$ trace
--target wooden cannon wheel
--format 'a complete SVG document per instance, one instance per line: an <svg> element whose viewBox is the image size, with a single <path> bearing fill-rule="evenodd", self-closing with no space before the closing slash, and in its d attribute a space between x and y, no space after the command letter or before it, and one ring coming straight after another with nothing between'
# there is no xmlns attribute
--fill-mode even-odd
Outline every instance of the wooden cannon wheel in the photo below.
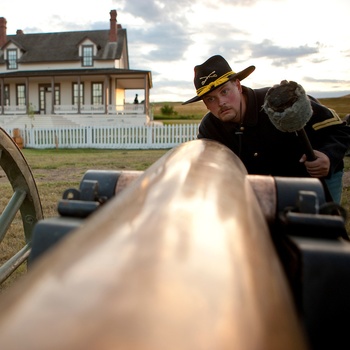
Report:
<svg viewBox="0 0 350 350"><path fill-rule="evenodd" d="M2 242L12 223L19 210L22 220L25 239L25 245L14 255L0 267L0 284L6 280L28 257L30 249L32 230L36 222L43 218L42 208L36 184L30 168L23 154L14 141L1 127L0 130L0 165L7 177L13 189L13 195L3 210L0 217L0 242Z"/></svg>

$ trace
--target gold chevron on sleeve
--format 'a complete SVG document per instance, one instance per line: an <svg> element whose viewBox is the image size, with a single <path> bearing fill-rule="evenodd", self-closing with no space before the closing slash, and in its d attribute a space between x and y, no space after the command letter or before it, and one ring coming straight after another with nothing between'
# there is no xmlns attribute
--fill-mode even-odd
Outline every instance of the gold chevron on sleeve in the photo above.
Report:
<svg viewBox="0 0 350 350"><path fill-rule="evenodd" d="M328 108L331 112L332 113L332 117L325 120L321 122L316 123L312 126L314 130L317 130L334 125L338 125L343 123L342 119L341 119L335 111L335 110Z"/></svg>

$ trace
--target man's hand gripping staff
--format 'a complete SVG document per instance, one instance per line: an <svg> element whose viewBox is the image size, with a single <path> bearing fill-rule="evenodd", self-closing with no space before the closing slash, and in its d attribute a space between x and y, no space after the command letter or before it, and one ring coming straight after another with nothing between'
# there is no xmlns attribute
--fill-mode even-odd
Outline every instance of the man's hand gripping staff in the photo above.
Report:
<svg viewBox="0 0 350 350"><path fill-rule="evenodd" d="M265 97L264 103L263 107L273 125L279 130L283 132L295 132L298 136L304 148L305 153L299 161L304 162L311 177L318 177L322 182L327 196L331 202L333 200L326 184L322 178L328 174L330 163L329 158L323 153L318 151L314 151L306 133L304 127L310 119L313 113L310 102L302 86L293 81L282 80L281 83L270 88Z"/></svg>

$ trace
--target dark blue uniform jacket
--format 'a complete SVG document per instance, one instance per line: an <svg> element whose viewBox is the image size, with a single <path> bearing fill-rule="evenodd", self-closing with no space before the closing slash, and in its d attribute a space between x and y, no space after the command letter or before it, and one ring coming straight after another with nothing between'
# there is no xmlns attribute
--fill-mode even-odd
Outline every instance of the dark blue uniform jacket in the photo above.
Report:
<svg viewBox="0 0 350 350"><path fill-rule="evenodd" d="M267 115L262 108L268 88L254 89L243 87L243 92L247 97L247 109L243 125L245 130L240 134L236 124L222 122L209 112L204 117L199 126L198 138L213 139L229 147L243 162L249 174L296 177L309 177L304 164L298 161L305 152L304 147L297 134L279 131L270 121ZM328 177L344 168L343 158L350 146L350 127L332 110L322 105L315 99L309 96L314 113L304 128L314 150L318 150L326 154L330 158L331 166Z"/></svg>

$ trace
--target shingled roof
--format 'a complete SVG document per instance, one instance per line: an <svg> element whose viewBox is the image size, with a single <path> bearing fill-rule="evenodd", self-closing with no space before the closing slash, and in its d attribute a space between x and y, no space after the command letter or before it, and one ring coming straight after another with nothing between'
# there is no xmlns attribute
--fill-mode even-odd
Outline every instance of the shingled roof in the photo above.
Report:
<svg viewBox="0 0 350 350"><path fill-rule="evenodd" d="M110 10L110 28L106 30L93 30L49 33L40 33L24 34L22 30L17 30L16 35L7 35L6 30L6 18L0 17L0 48L4 49L12 43L20 49L22 54L18 56L18 63L34 63L57 62L68 62L81 61L81 56L79 56L79 46L86 40L91 40L96 46L97 52L93 60L120 60L123 53L123 49L127 48L127 41L126 30L121 27L117 22L117 10ZM0 65L5 63L4 51L0 51Z"/></svg>
<svg viewBox="0 0 350 350"><path fill-rule="evenodd" d="M7 44L12 42L22 50L23 54L19 61L21 63L25 63L71 61L82 60L79 56L79 45L84 39L89 39L96 44L98 51L94 59L99 60L99 59L110 60L120 59L124 43L126 39L126 30L118 27L118 37L117 42L109 42L109 30L81 31L72 32L50 33L21 34L7 36ZM1 60L5 59L1 56Z"/></svg>

